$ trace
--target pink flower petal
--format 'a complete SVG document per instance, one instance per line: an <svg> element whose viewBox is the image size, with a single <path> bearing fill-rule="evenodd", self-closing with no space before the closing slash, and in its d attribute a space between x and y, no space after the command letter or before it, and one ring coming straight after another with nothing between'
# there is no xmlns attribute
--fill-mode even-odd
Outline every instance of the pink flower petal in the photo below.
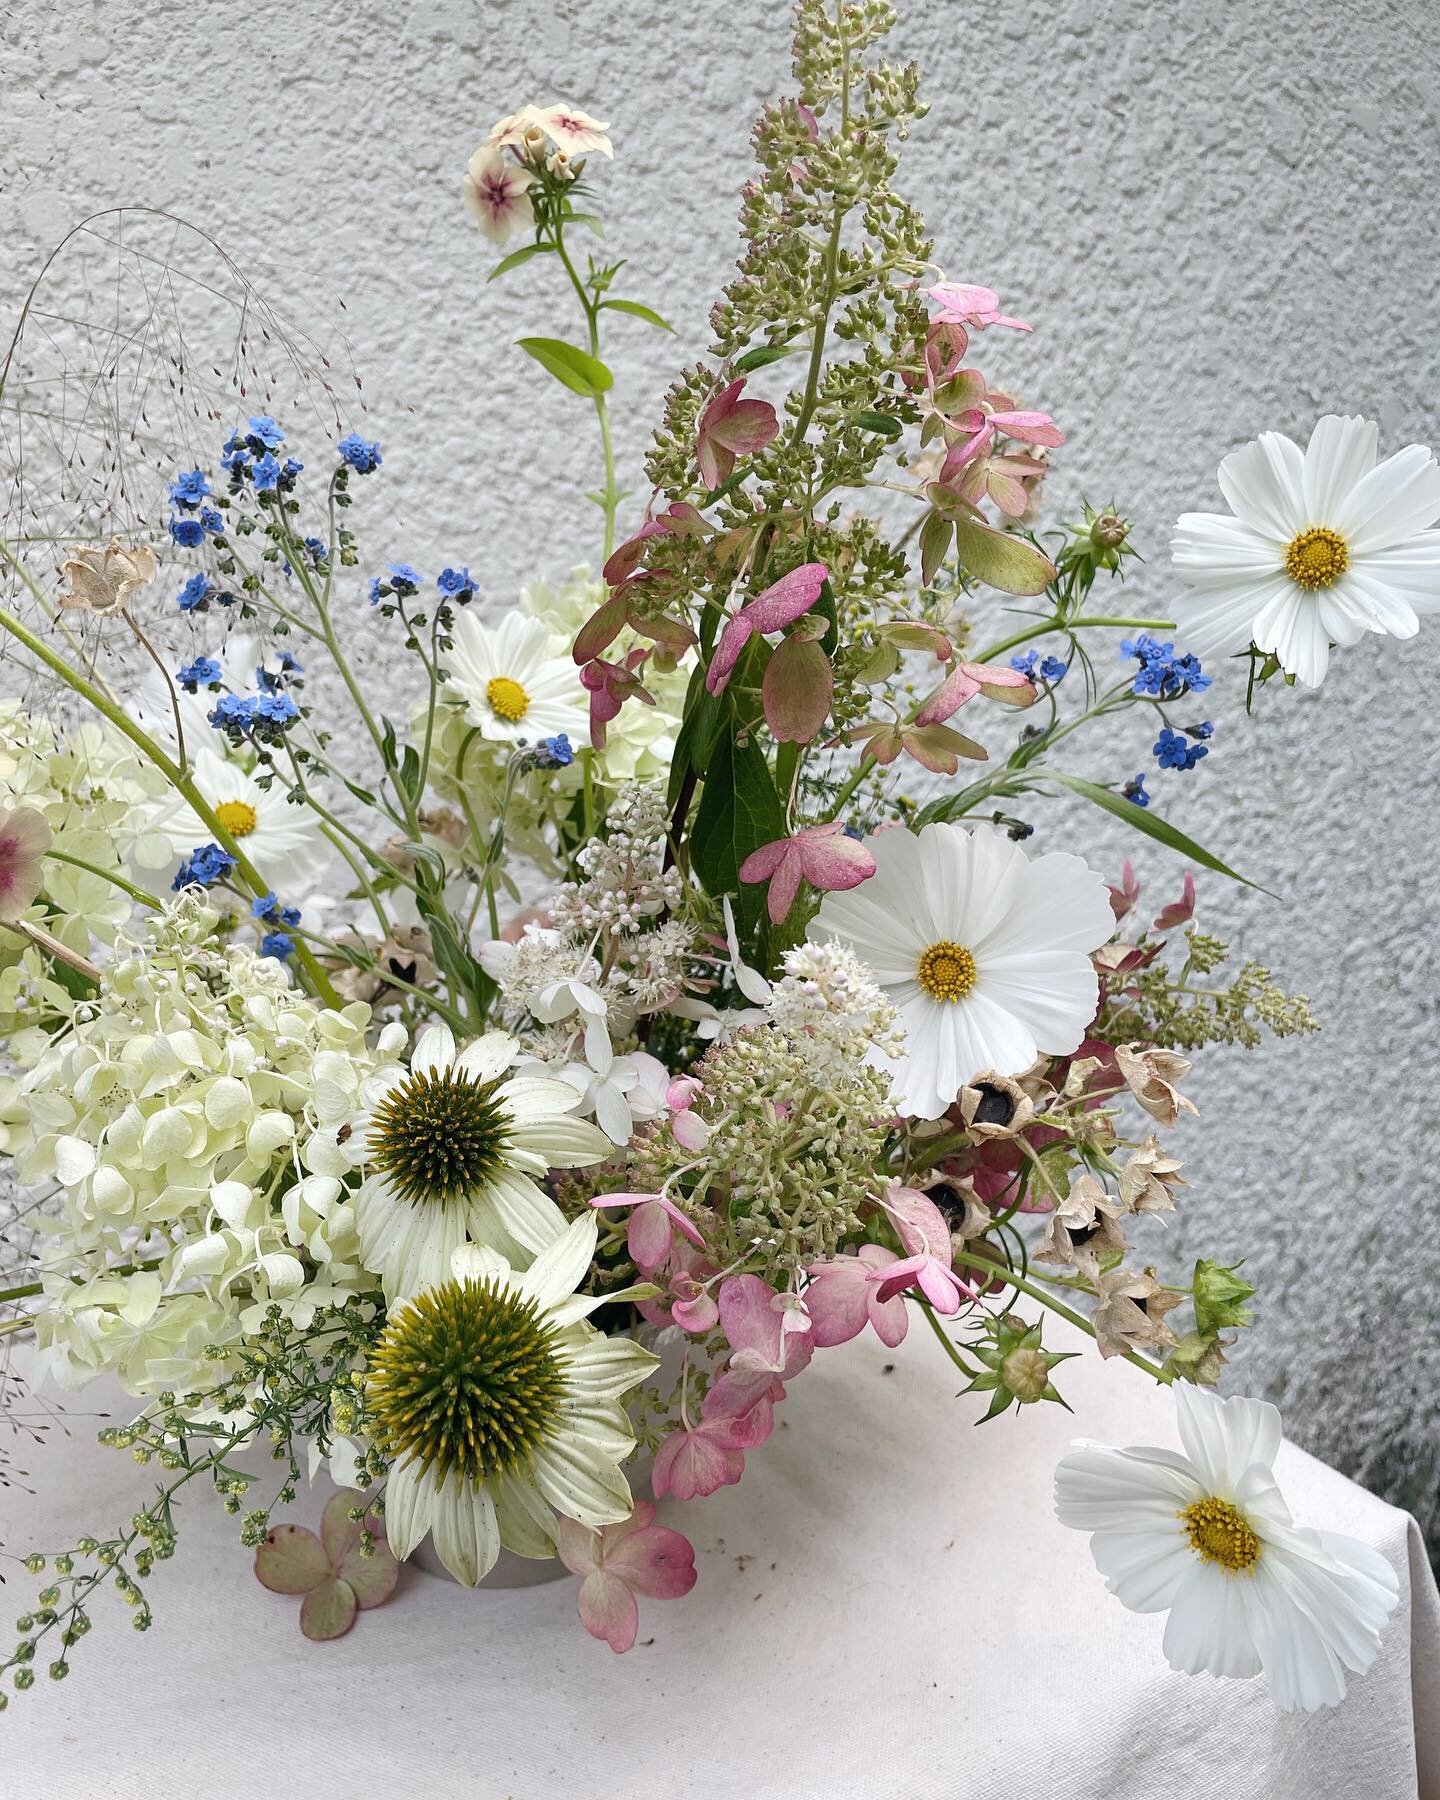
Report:
<svg viewBox="0 0 1440 1800"><path fill-rule="evenodd" d="M600 1569L586 1576L581 1585L577 1601L577 1610L581 1623L591 1636L608 1643L613 1652L624 1653L633 1646L638 1632L638 1607L632 1590L619 1575Z"/></svg>
<svg viewBox="0 0 1440 1800"><path fill-rule="evenodd" d="M652 1470L651 1486L657 1498L668 1493L683 1501L710 1494L741 1479L744 1469L744 1453L730 1444L728 1431L720 1422L707 1422L694 1429L676 1427L661 1444Z"/></svg>

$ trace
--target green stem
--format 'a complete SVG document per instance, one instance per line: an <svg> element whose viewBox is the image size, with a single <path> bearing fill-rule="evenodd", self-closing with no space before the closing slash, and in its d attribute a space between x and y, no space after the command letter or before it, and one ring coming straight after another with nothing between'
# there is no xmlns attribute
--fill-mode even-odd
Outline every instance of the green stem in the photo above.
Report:
<svg viewBox="0 0 1440 1800"><path fill-rule="evenodd" d="M971 1367L960 1355L958 1349L945 1334L930 1304L922 1297L917 1297L917 1302L933 1332L951 1360L967 1377L973 1379L979 1372Z"/></svg>
<svg viewBox="0 0 1440 1800"><path fill-rule="evenodd" d="M967 1250L956 1252L957 1260L1003 1281L1044 1306L1093 1338L1097 1336L1092 1322L1079 1312L1064 1304L1023 1278L1016 1275L1008 1266ZM1170 1385L1175 1379L1174 1372L1134 1352L1122 1352L1123 1358L1163 1385Z"/></svg>
<svg viewBox="0 0 1440 1800"><path fill-rule="evenodd" d="M151 894L116 871L107 870L74 855L51 848L45 852L47 858L75 867L107 881L126 893L139 904L151 910L159 911L163 909L160 902Z"/></svg>
<svg viewBox="0 0 1440 1800"><path fill-rule="evenodd" d="M1031 640L1056 630L1075 631L1086 627L1171 630L1176 628L1175 621L1160 619L1138 619L1103 616L1078 617L1068 621L1053 617L1025 629L989 647L970 660L985 663Z"/></svg>
<svg viewBox="0 0 1440 1800"><path fill-rule="evenodd" d="M613 442L606 398L602 392L592 397L601 437L605 472L605 486L602 502L604 518L604 560L608 561L614 548L615 526L620 496L616 488ZM599 305L592 300L577 272L563 241L563 223L557 215L552 224L553 243L579 300L586 317L589 353L599 361L600 351Z"/></svg>

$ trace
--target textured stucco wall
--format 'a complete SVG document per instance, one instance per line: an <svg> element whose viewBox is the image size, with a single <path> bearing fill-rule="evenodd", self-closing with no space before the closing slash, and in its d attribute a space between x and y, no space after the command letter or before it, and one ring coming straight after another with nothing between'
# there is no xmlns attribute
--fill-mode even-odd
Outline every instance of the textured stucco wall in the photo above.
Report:
<svg viewBox="0 0 1440 1800"><path fill-rule="evenodd" d="M212 0L14 0L0 10L0 319L12 317L38 253L85 211L124 200L165 205L210 227L292 318L327 339L347 333L386 457L385 498L370 504L369 558L468 559L499 601L529 572L561 572L595 545L573 490L593 480L589 417L508 346L541 320L536 267L485 290L486 255L456 201L458 171L489 121L521 99L569 96L612 120L619 155L599 179L631 287L680 325L678 345L632 322L613 334L622 467L639 489L639 455L673 363L703 348L705 311L730 262L748 127L758 102L788 83L786 10L777 0L675 1L256 0L238 9ZM1435 189L1440 167L1440 54L1424 0L1281 0L1264 7L1170 0L1009 0L1003 5L911 4L897 44L922 60L933 111L912 140L903 184L925 207L950 275L992 283L1038 329L1033 339L983 343L985 365L1058 414L1071 436L1049 490L1054 515L1113 495L1137 522L1151 558L1126 592L1136 605L1169 606L1164 534L1179 510L1213 505L1217 457L1265 426L1303 433L1320 410L1363 410L1381 418L1385 448L1438 439ZM1285 898L1283 904L1210 882L1206 918L1311 995L1329 1027L1321 1038L1208 1058L1194 1085L1203 1115L1183 1140L1194 1187L1169 1237L1168 1256L1248 1254L1263 1303L1244 1378L1285 1402L1292 1435L1435 1523L1439 1472L1434 1171L1440 1139L1435 848L1440 741L1431 723L1440 648L1439 621L1408 647L1372 638L1342 657L1322 696L1274 695L1248 723L1235 696L1216 697L1217 751L1196 775L1158 784L1186 827ZM1114 867L1123 841L1092 815L1046 821L1048 842L1083 826L1092 860ZM1134 739L1095 766L1113 777L1147 760ZM1133 843L1156 895L1174 875ZM361 616L361 656L382 665Z"/></svg>

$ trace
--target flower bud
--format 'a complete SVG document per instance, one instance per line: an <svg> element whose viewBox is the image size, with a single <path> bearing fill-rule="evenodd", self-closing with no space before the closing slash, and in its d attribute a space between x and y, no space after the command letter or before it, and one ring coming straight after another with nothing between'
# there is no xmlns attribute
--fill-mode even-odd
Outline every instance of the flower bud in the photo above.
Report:
<svg viewBox="0 0 1440 1800"><path fill-rule="evenodd" d="M1032 1403L1042 1399L1050 1378L1047 1359L1042 1351L1022 1345L1011 1351L1002 1361L1000 1372L1004 1387L1022 1404Z"/></svg>

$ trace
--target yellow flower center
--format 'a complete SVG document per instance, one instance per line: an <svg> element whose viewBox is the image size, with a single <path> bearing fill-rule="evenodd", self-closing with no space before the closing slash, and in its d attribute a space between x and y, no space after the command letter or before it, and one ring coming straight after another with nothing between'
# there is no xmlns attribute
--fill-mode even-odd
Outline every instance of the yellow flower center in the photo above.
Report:
<svg viewBox="0 0 1440 1800"><path fill-rule="evenodd" d="M1330 586L1347 569L1349 557L1348 548L1344 538L1330 528L1316 527L1303 531L1292 540L1287 550L1285 564L1287 573L1296 584L1308 591Z"/></svg>
<svg viewBox="0 0 1440 1800"><path fill-rule="evenodd" d="M508 677L497 677L490 680L486 689L488 703L497 715L508 722L517 722L525 716L530 704L529 696L521 684Z"/></svg>
<svg viewBox="0 0 1440 1800"><path fill-rule="evenodd" d="M233 838L244 838L255 831L258 821L258 816L255 808L247 802L235 800L221 802L215 809L216 816L220 823Z"/></svg>
<svg viewBox="0 0 1440 1800"><path fill-rule="evenodd" d="M1194 1503L1178 1515L1184 1523L1191 1547L1206 1560L1218 1563L1232 1573L1247 1571L1258 1561L1261 1549L1260 1540L1233 1504L1210 1496Z"/></svg>
<svg viewBox="0 0 1440 1800"><path fill-rule="evenodd" d="M972 953L966 948L947 940L941 940L928 948L919 959L917 978L923 988L936 999L949 1002L958 1001L970 992L977 977L977 967Z"/></svg>

